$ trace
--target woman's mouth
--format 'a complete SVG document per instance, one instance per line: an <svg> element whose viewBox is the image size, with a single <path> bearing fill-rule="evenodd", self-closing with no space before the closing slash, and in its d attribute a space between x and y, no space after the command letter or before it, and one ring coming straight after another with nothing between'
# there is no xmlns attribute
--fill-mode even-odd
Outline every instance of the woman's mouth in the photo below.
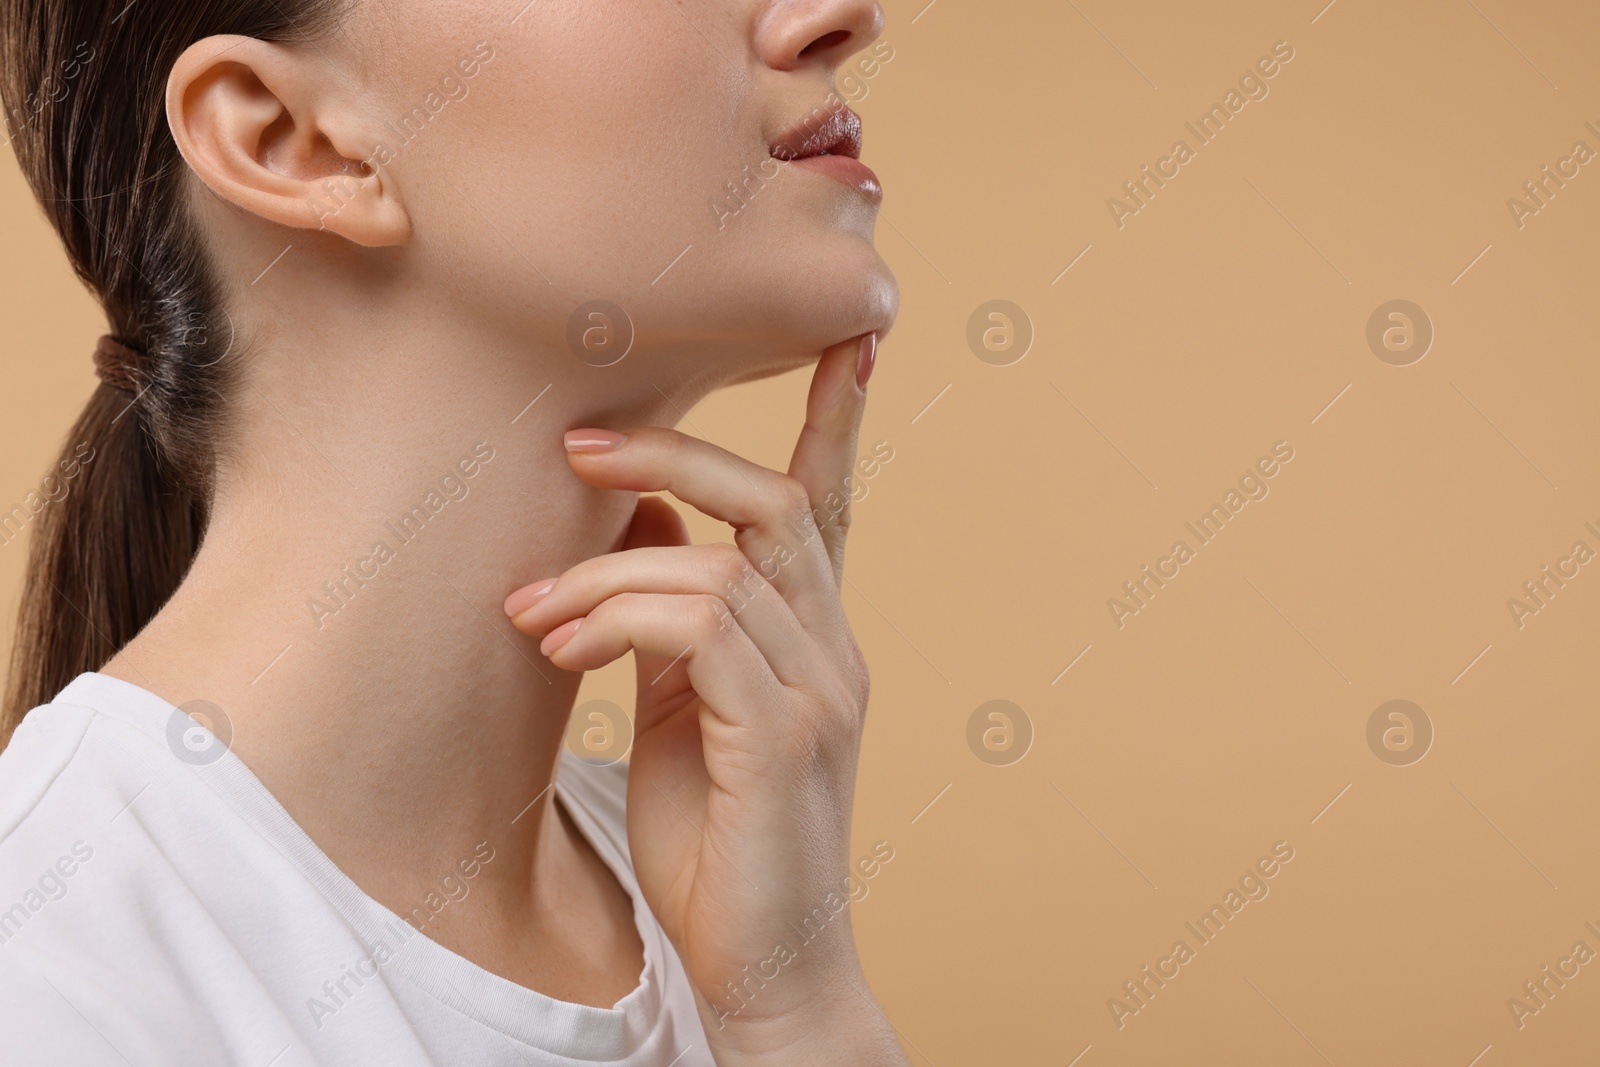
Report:
<svg viewBox="0 0 1600 1067"><path fill-rule="evenodd" d="M775 159L829 176L854 188L874 204L881 202L883 195L881 184L873 171L859 160L862 139L860 118L848 107L841 102L826 110L818 109L771 144L769 151Z"/></svg>

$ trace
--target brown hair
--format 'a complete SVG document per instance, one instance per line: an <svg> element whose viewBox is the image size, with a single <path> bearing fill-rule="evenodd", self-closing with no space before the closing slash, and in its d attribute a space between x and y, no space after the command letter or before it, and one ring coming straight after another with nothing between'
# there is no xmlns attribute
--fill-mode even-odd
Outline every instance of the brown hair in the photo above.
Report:
<svg viewBox="0 0 1600 1067"><path fill-rule="evenodd" d="M134 393L102 382L64 443L60 468L69 487L37 512L0 726L1 745L30 708L49 700L78 673L97 669L140 630L173 593L192 563L205 527L223 412L236 360L226 358L235 342L204 247L186 207L183 162L165 121L166 76L187 46L210 35L235 34L277 41L309 41L331 30L344 0L8 0L0 8L0 99L18 162L79 275L103 303L113 335L139 352Z"/></svg>

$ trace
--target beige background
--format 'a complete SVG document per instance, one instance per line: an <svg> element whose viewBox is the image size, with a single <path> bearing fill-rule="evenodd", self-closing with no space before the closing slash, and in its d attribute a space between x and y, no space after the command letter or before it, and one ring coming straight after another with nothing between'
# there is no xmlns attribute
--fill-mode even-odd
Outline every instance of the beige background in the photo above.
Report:
<svg viewBox="0 0 1600 1067"><path fill-rule="evenodd" d="M1595 846L1600 565L1590 564L1520 630L1505 602L1600 523L1594 330L1600 163L1590 164L1519 230L1505 202L1600 124L1599 11L1592 3L1440 0L1128 5L1102 0L1004 5L891 0L885 38L895 50L860 98L869 161L888 189L878 240L903 284L903 316L880 356L863 441L888 440L896 452L859 503L845 598L875 672L853 851L885 838L897 853L852 912L876 990L918 1064L1533 1064L1586 1063L1600 1044L1600 962L1585 967L1519 1030L1506 1001L1581 940L1600 952L1600 863ZM103 323L68 271L7 156L0 170L0 317L7 399L0 425L0 492L7 507L36 485L93 382L89 353ZM1250 467L1282 439L1296 458L1122 630L1105 605ZM690 414L696 431L764 463L784 464L807 385L799 374L721 394ZM1296 57L1120 231L1105 202L1168 147L1280 39ZM1295 859L1120 1030L1106 1002L1176 942L1278 840L1293 845ZM1404 368L1379 362L1364 339L1373 309L1399 297L1425 308L1437 332L1425 359ZM1404 768L1380 762L1365 740L1373 709L1396 697L1420 704L1437 733L1425 759ZM978 360L965 341L968 316L991 298L1022 307L1037 333L1026 358L1002 368ZM1035 732L1024 759L993 767L968 749L967 719L991 698L1019 704ZM0 548L0 597L14 610L22 543ZM587 681L585 695L627 700L628 674L615 668Z"/></svg>

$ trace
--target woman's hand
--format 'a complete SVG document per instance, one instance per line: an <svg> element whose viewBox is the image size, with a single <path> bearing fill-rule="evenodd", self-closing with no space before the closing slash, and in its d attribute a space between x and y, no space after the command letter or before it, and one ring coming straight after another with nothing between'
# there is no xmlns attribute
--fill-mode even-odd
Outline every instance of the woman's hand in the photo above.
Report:
<svg viewBox="0 0 1600 1067"><path fill-rule="evenodd" d="M627 807L630 849L641 890L684 963L718 1062L813 1063L834 1054L854 1063L905 1064L904 1056L861 975L845 906L852 793L869 685L867 668L842 609L840 590L853 463L865 396L858 382L858 364L870 371L874 336L828 348L814 373L804 425L787 474L780 474L673 430L646 426L626 433L577 429L566 434L572 470L593 486L640 492L663 491L734 527L734 544L691 545L682 518L660 498L641 498L622 550L574 565L513 622L528 634L544 635L541 651L563 670L590 671L634 651L639 677Z"/></svg>

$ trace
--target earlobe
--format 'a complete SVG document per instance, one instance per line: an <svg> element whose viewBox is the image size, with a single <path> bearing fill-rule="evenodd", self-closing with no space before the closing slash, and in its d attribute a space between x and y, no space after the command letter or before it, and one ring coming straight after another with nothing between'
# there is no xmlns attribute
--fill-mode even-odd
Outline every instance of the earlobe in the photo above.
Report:
<svg viewBox="0 0 1600 1067"><path fill-rule="evenodd" d="M344 112L351 104L318 66L326 61L285 45L241 36L214 36L194 43L177 59L167 83L166 106L169 127L185 161L213 194L254 215L282 226L330 232L367 247L400 245L410 237L410 221L391 176L372 164L347 128L355 125Z"/></svg>

